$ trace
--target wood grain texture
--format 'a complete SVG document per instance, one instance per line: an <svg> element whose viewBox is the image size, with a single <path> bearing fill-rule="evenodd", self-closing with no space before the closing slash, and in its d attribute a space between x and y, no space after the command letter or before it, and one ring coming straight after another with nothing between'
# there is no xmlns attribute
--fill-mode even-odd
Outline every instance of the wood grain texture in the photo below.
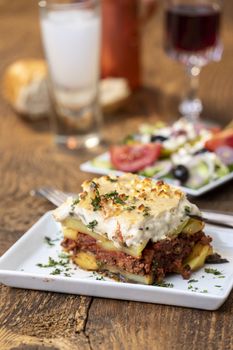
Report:
<svg viewBox="0 0 233 350"><path fill-rule="evenodd" d="M166 349L179 350L193 349L197 350L232 349L233 336L231 330L233 325L232 314L233 309L232 304L232 296L219 312L214 312L195 310L162 305L156 305L118 301L95 299L92 304L89 314L89 319L86 330L90 340L90 344L96 349L107 349L110 341L112 345L112 349L153 349L157 350Z"/></svg>
<svg viewBox="0 0 233 350"><path fill-rule="evenodd" d="M0 285L0 350L32 350L41 349L57 350L90 349L120 349L191 350L231 350L233 346L233 293L220 310L211 312L167 306L95 298L15 289ZM35 124L24 121L15 114L0 95L0 254L2 254L46 211L54 207L42 199L30 197L28 191L39 186L52 185L67 191L79 191L81 182L93 175L81 173L78 169L80 163L93 155L79 152L70 154L55 147L46 120ZM143 45L144 81L149 87L140 90L132 96L129 102L121 111L105 118L105 134L108 142L120 140L123 135L132 132L142 121L152 121L159 117L168 120L176 117L177 104L184 90L185 77L180 66L166 57L161 48L161 24L162 14L160 13L144 28ZM27 57L42 57L37 14L37 1L19 0L0 0L0 76L7 65L18 58ZM224 37L225 51L222 63L212 64L203 71L200 93L204 100L207 116L218 118L220 122L233 119L233 89L231 76L233 69L233 6L231 1L226 2ZM231 182L215 191L194 201L202 207L232 211L233 194Z"/></svg>

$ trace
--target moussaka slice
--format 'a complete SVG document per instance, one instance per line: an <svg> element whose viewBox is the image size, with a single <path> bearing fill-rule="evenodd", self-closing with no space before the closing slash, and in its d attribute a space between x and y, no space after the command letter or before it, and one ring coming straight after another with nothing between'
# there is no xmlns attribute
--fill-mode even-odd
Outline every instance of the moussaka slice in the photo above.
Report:
<svg viewBox="0 0 233 350"><path fill-rule="evenodd" d="M155 282L161 282L167 273L180 273L184 278L189 278L192 271L203 266L207 256L212 254L211 238L203 233L204 225L202 221L190 218L190 215L202 216L199 209L188 201L184 193L162 181L157 182L150 179L143 179L133 174L126 174L120 177L103 176L83 183L83 192L79 194L78 198L70 198L61 206L54 211L54 218L61 223L64 237L61 244L65 251L69 252L73 262L83 269L108 273L130 281L147 284L151 284Z"/></svg>

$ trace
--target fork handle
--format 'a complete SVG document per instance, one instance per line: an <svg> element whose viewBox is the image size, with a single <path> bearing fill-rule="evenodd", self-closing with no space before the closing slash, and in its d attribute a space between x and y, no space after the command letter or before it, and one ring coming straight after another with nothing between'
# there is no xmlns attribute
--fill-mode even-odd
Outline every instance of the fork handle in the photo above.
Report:
<svg viewBox="0 0 233 350"><path fill-rule="evenodd" d="M213 222L216 222L228 225L232 227L233 229L233 217L231 214L227 214L222 212L215 211L211 212L206 210L202 210L203 218Z"/></svg>

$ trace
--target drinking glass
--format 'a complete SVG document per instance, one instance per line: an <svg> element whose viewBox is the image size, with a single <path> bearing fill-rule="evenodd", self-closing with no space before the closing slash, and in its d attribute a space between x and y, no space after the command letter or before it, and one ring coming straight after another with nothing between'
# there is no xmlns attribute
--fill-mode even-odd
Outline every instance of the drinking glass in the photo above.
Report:
<svg viewBox="0 0 233 350"><path fill-rule="evenodd" d="M65 146L71 149L80 148L90 148L98 145L101 137L101 112L99 107L98 90L100 70L101 17L100 12L100 0L77 0L73 1L57 0L39 1L42 39L47 60L49 73L49 85L53 109L53 126L55 130L55 134L56 142Z"/></svg>
<svg viewBox="0 0 233 350"><path fill-rule="evenodd" d="M197 97L197 93L199 82L199 76L202 67L212 61L220 61L223 49L219 36L222 5L222 0L165 0L165 51L170 57L184 64L190 80L190 88L186 97L179 106L179 110L182 115L193 122L197 121L203 109L201 100Z"/></svg>

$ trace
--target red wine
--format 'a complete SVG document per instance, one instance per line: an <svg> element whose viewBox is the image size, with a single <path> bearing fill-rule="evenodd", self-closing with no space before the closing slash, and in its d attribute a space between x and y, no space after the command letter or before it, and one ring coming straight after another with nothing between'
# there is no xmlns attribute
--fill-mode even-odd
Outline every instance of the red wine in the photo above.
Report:
<svg viewBox="0 0 233 350"><path fill-rule="evenodd" d="M218 41L220 22L220 11L212 6L208 5L177 5L169 8L166 12L166 47L171 50L190 52L194 52L203 51L216 46Z"/></svg>

